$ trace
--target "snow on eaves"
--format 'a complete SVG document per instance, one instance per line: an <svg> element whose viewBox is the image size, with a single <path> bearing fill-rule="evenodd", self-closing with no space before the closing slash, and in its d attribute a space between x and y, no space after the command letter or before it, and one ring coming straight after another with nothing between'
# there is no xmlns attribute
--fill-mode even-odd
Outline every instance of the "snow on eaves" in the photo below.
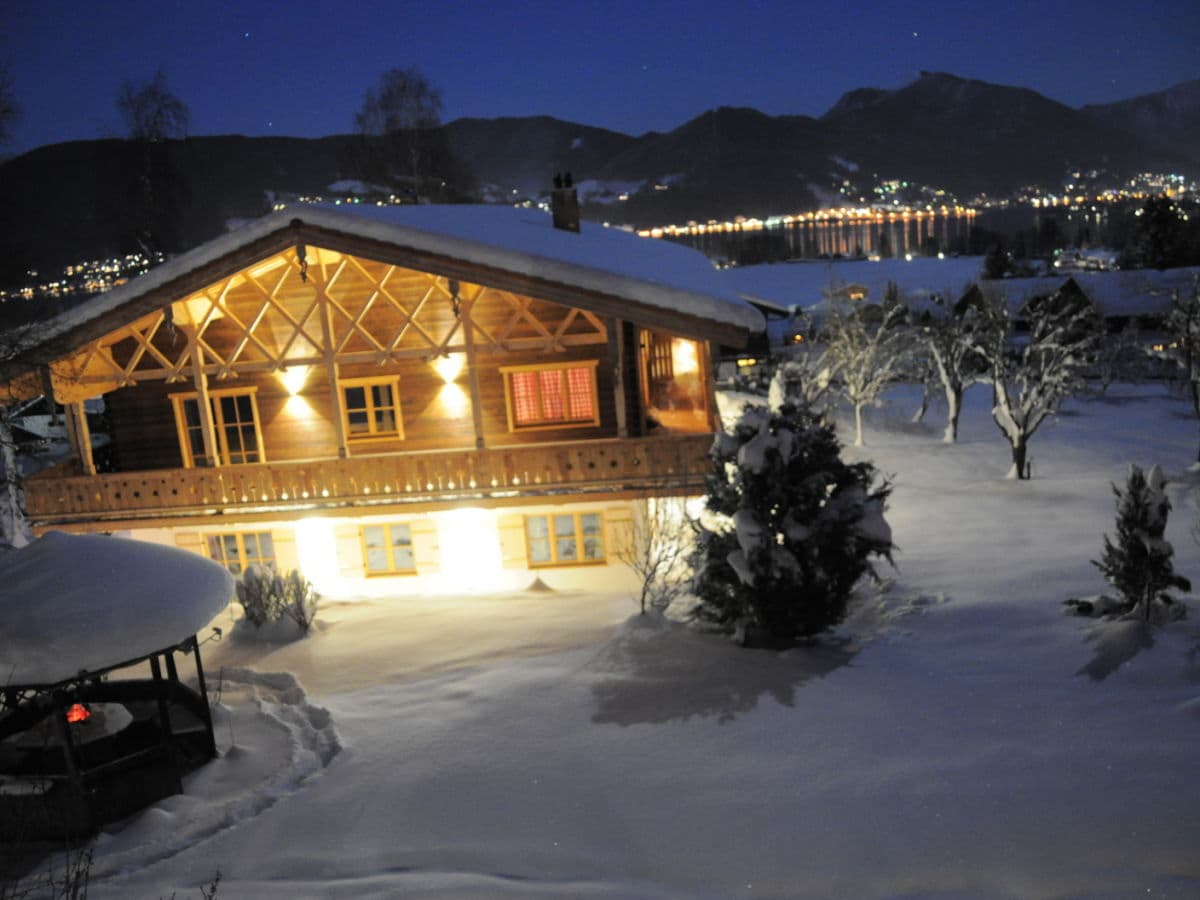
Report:
<svg viewBox="0 0 1200 900"><path fill-rule="evenodd" d="M148 542L97 535L76 535L52 531L22 549L0 554L0 670L5 685L47 685L143 656L177 644L194 635L227 606L234 594L234 579L223 567L192 552Z"/></svg>
<svg viewBox="0 0 1200 900"><path fill-rule="evenodd" d="M223 257L287 229L296 221L320 229L381 242L591 291L759 334L766 327L762 314L726 283L701 253L672 243L641 238L624 231L583 222L580 234L554 229L550 216L538 209L477 205L372 206L316 204L291 207L262 217L197 247L68 312L47 324L46 340L61 335Z"/></svg>

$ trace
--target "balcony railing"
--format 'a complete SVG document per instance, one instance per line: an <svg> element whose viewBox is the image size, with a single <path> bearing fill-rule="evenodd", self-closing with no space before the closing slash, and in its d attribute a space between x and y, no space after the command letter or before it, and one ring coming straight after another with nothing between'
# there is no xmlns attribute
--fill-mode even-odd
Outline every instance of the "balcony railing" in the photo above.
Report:
<svg viewBox="0 0 1200 900"><path fill-rule="evenodd" d="M703 492L711 435L691 434L470 450L454 450L208 468L158 470L81 476L59 466L25 480L26 510L35 526L179 519L215 513L277 513L285 517L309 510L354 507L412 506L593 493L628 494L678 494Z"/></svg>

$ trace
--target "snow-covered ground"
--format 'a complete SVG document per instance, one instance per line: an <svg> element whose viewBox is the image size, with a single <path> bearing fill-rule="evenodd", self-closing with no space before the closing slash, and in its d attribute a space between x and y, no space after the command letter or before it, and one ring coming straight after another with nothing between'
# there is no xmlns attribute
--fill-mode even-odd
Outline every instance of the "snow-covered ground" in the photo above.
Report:
<svg viewBox="0 0 1200 900"><path fill-rule="evenodd" d="M863 601L834 638L813 649L750 652L677 624L642 621L626 594L528 592L512 596L415 599L325 605L318 634L275 648L231 640L206 647L214 687L221 689L217 733L223 756L187 780L187 794L168 799L97 840L92 898L191 896L220 869L220 898L550 897L561 898L900 897L1200 897L1200 601L1189 620L1152 631L1065 616L1061 601L1104 589L1093 565L1115 514L1110 482L1123 480L1127 463L1153 464L1182 479L1195 455L1198 430L1184 403L1159 386L1116 386L1104 398L1075 401L1032 439L1033 481L1009 481L1008 448L987 416L985 388L968 392L959 445L944 446L936 409L920 427L907 423L917 398L901 391L867 419L866 447L846 455L871 459L895 480L889 516L900 549L890 591ZM1200 550L1190 533L1199 511L1185 480L1168 485L1175 508L1168 530L1180 572L1200 579Z"/></svg>

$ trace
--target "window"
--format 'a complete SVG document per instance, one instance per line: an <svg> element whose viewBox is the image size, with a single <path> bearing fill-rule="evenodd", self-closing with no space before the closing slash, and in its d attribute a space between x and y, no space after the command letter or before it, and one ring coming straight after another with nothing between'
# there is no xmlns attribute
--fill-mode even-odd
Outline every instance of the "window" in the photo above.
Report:
<svg viewBox="0 0 1200 900"><path fill-rule="evenodd" d="M214 561L224 566L234 575L241 575L249 565L267 566L276 564L272 534L268 531L258 532L212 534L207 536L206 543L209 557Z"/></svg>
<svg viewBox="0 0 1200 900"><path fill-rule="evenodd" d="M369 378L344 380L340 382L347 439L354 440L391 437L403 439L400 411L398 377L384 378Z"/></svg>
<svg viewBox="0 0 1200 900"><path fill-rule="evenodd" d="M255 394L253 388L247 389L210 392L211 415L217 444L218 464L225 465L265 462L258 422L258 414ZM172 395L183 463L187 467L205 466L206 462L198 396L194 394Z"/></svg>
<svg viewBox="0 0 1200 900"><path fill-rule="evenodd" d="M599 424L598 403L595 372L597 360L547 366L526 366L500 369L505 377L510 429L515 429L560 426L583 426Z"/></svg>
<svg viewBox="0 0 1200 900"><path fill-rule="evenodd" d="M363 551L365 569L367 575L399 574L416 574L416 568L410 524L391 524L364 526L359 530Z"/></svg>
<svg viewBox="0 0 1200 900"><path fill-rule="evenodd" d="M605 562L606 558L603 534L603 516L599 513L581 513L575 514L534 515L524 517L527 543L527 554L530 567L601 563Z"/></svg>

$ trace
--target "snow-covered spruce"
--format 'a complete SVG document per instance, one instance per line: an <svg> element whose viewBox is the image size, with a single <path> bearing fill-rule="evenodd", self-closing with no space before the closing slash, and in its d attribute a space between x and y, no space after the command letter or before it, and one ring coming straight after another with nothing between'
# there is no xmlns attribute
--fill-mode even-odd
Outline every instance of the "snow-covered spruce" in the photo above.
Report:
<svg viewBox="0 0 1200 900"><path fill-rule="evenodd" d="M1113 484L1117 508L1115 544L1106 533L1102 558L1093 562L1101 571L1108 582L1117 591L1116 612L1127 615L1134 614L1147 621L1175 619L1182 615L1183 606L1167 592L1171 589L1191 591L1189 580L1173 571L1174 549L1164 536L1171 505L1164 491L1165 479L1157 464L1146 474L1136 465L1131 465L1124 490Z"/></svg>
<svg viewBox="0 0 1200 900"><path fill-rule="evenodd" d="M883 514L890 487L878 479L870 463L843 463L833 427L807 407L786 402L777 410L747 405L731 433L721 433L714 442L706 505L709 515L700 520L693 562L698 619L721 626L744 643L788 644L824 631L842 621L852 589L863 575L872 572L870 556L891 557L891 532Z"/></svg>

